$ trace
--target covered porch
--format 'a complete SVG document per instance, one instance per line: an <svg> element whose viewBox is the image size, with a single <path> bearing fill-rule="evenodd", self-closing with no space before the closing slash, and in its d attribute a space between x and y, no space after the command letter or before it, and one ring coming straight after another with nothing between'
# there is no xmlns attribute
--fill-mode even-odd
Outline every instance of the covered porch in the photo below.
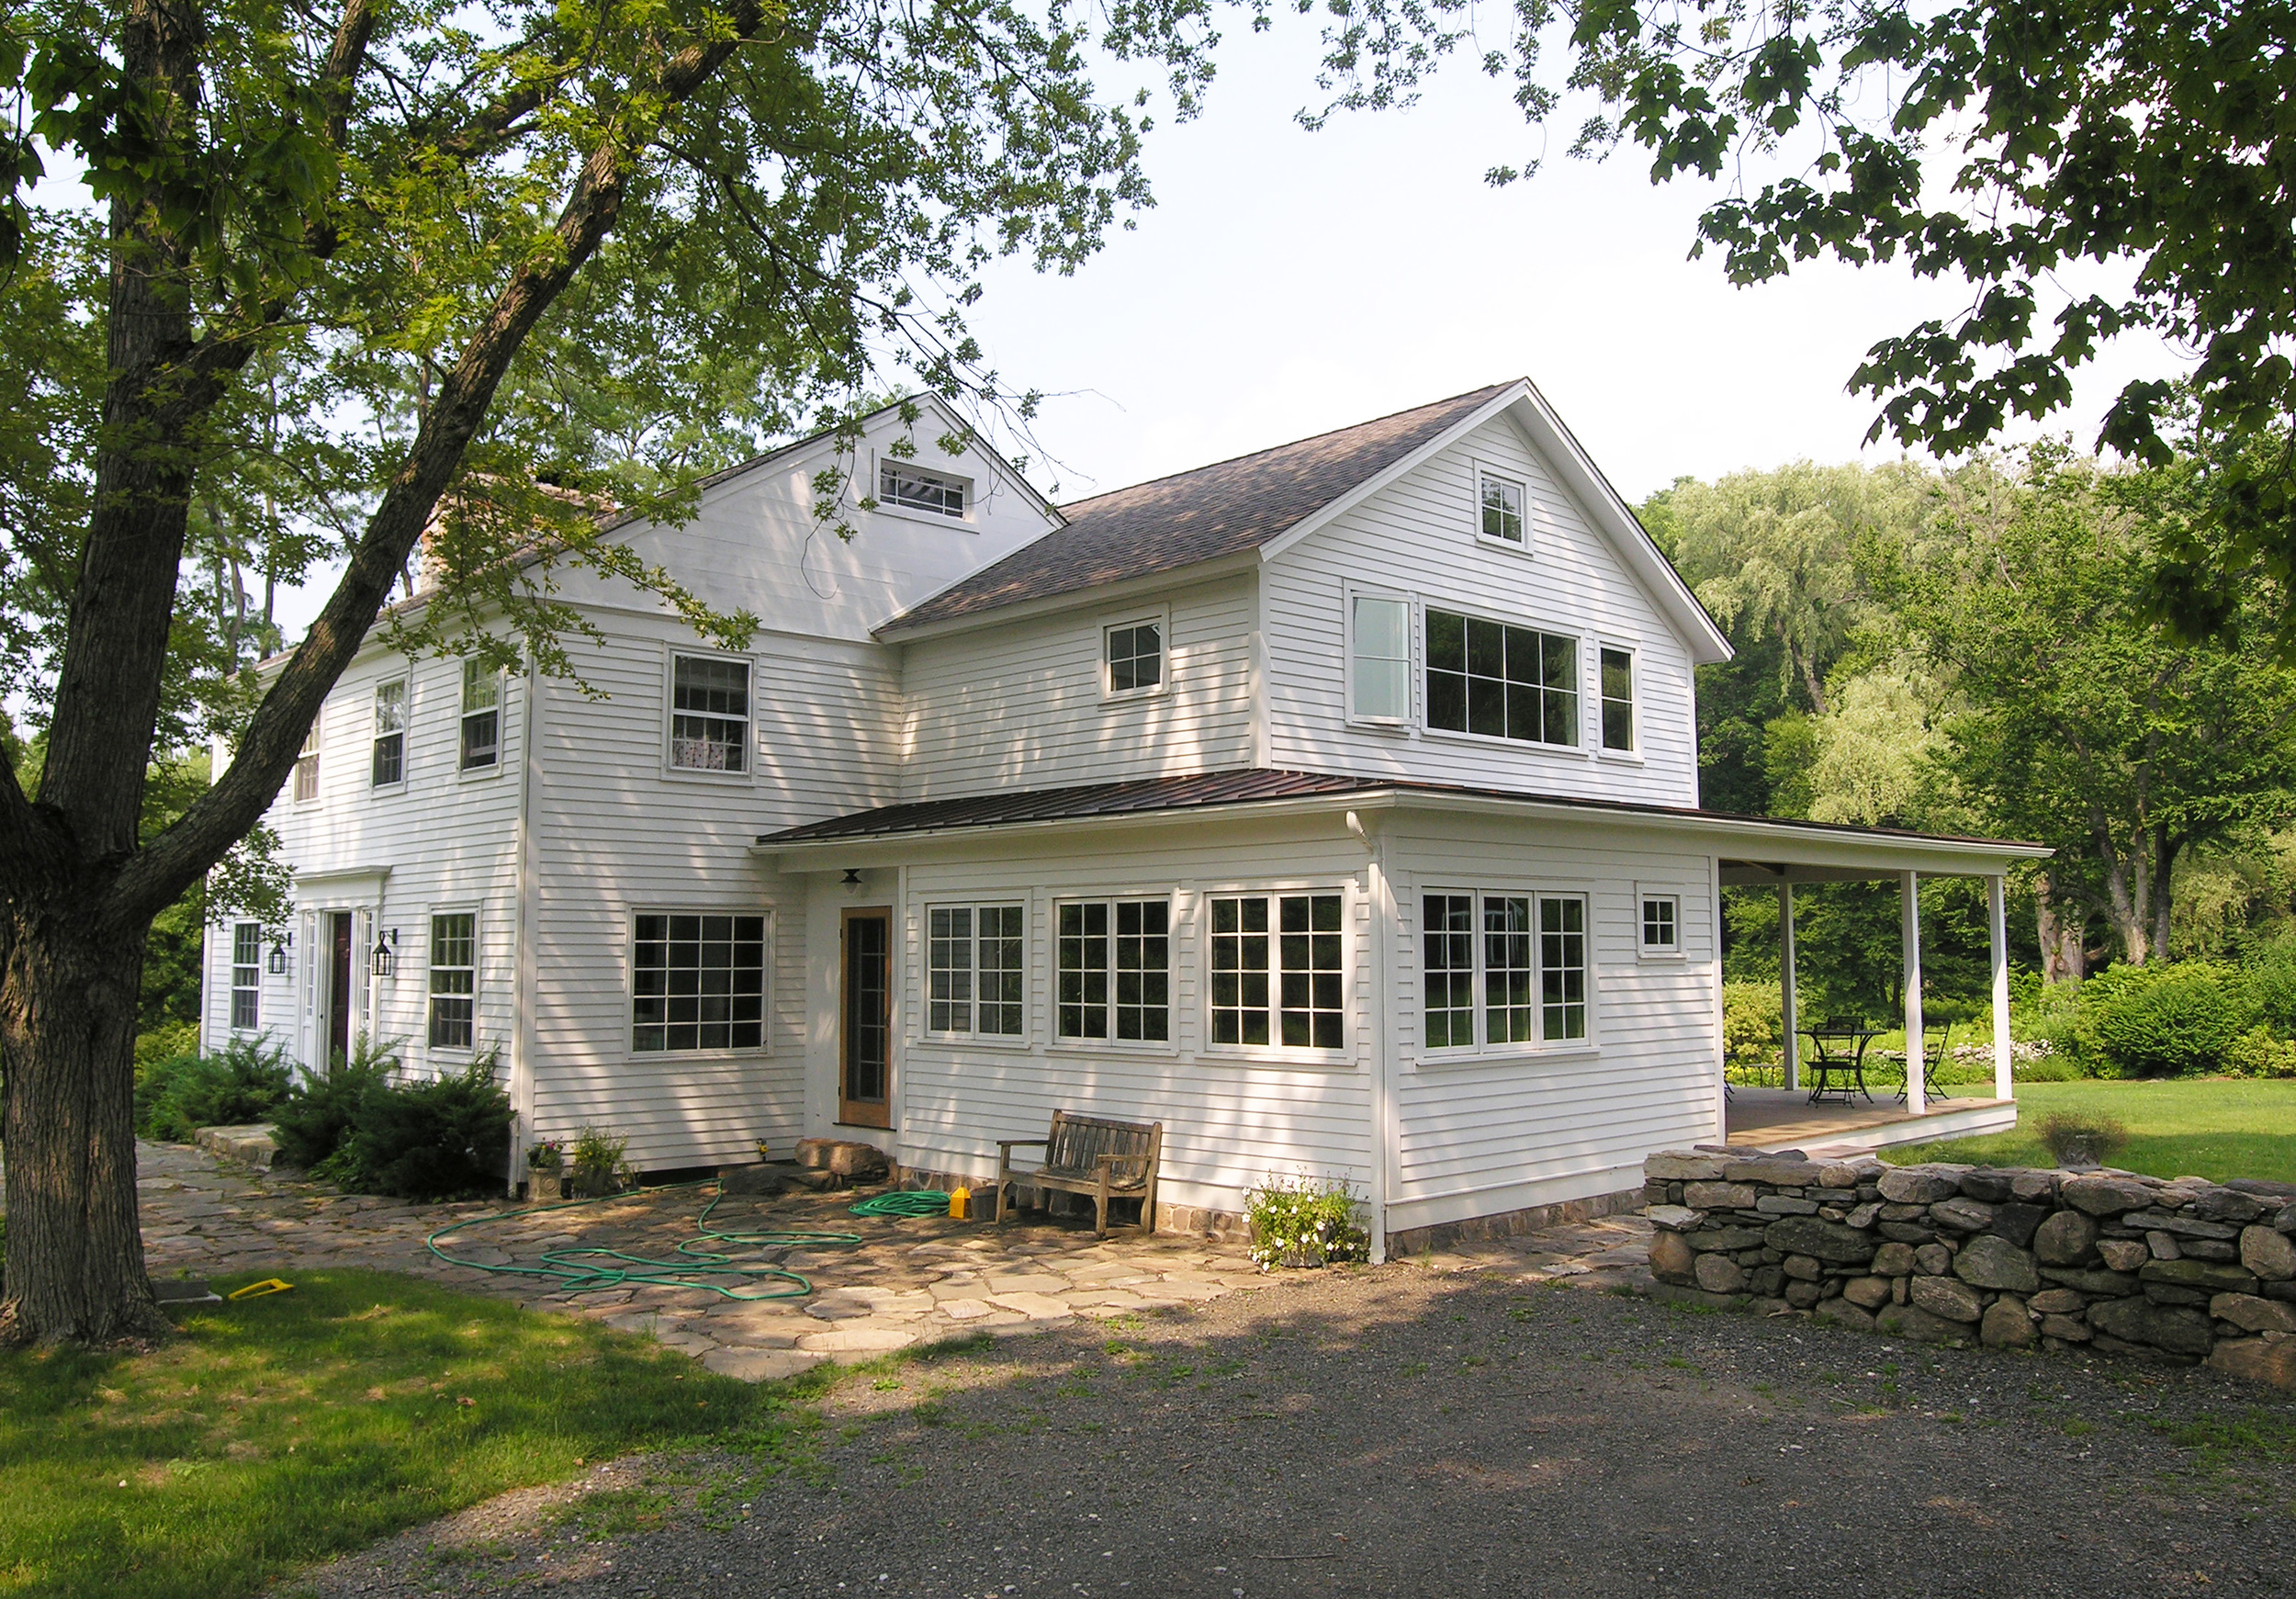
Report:
<svg viewBox="0 0 2296 1599"><path fill-rule="evenodd" d="M1747 1152L1798 1149L1812 1156L1857 1154L1899 1144L1926 1143L2011 1130L2017 1123L2014 1098L1966 1098L1930 1102L1921 1113L1913 1112L1885 1093L1871 1104L1810 1103L1806 1089L1734 1086L1725 1108L1726 1143L1734 1150Z"/></svg>

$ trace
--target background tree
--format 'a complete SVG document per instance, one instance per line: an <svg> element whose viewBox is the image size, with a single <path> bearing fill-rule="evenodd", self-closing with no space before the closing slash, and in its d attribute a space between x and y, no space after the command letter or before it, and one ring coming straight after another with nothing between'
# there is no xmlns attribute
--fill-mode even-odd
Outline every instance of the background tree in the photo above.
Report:
<svg viewBox="0 0 2296 1599"><path fill-rule="evenodd" d="M329 689L363 641L443 502L439 594L393 621L396 646L564 664L548 566L574 561L630 580L729 643L749 619L716 614L598 533L597 502L675 518L727 430L761 435L820 414L889 366L928 388L1028 410L986 370L962 323L977 267L1003 253L1067 270L1145 193L1137 159L1150 96L1116 107L1096 97L1087 64L1112 56L1153 62L1185 115L1209 73L1207 12L1199 0L1152 0L1086 17L972 0L914 7L861 1L673 0L667 5L295 7L250 0L43 1L12 9L0 38L0 83L19 113L0 149L6 362L54 411L16 406L0 438L8 670L47 735L35 784L0 768L0 1028L8 1213L0 1334L87 1341L158 1332L136 1223L129 1054L150 926L258 823ZM303 578L322 555L345 564L309 634L261 683L250 678L252 591ZM151 758L223 732L234 751L211 787L145 837ZM73 186L29 187L44 151L63 152Z"/></svg>

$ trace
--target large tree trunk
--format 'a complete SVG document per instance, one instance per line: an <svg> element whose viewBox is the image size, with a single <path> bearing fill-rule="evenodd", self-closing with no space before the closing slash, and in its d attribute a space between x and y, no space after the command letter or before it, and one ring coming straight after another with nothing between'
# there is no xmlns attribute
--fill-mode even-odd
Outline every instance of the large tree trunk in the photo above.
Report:
<svg viewBox="0 0 2296 1599"><path fill-rule="evenodd" d="M2086 976L2085 929L2088 912L2077 897L2061 895L2044 872L2034 878L2037 928L2044 984L2078 983Z"/></svg>
<svg viewBox="0 0 2296 1599"><path fill-rule="evenodd" d="M2171 884L2174 861L2182 845L2163 827L2155 830L2152 877L2152 948L2164 961L2170 958L2172 908Z"/></svg>
<svg viewBox="0 0 2296 1599"><path fill-rule="evenodd" d="M163 1335L170 1326L154 1306L141 1239L133 1124L133 1042L144 946L142 930L104 927L87 904L62 897L21 915L9 932L5 972L0 972L0 1047L7 1065L0 1126L5 1141L6 1213L5 1290L0 1290L0 1341L104 1343Z"/></svg>

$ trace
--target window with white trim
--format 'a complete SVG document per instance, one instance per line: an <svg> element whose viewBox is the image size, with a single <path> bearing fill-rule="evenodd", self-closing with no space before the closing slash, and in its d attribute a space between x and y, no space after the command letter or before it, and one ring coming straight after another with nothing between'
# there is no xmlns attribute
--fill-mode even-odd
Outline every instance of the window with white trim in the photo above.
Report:
<svg viewBox="0 0 2296 1599"><path fill-rule="evenodd" d="M458 770L467 771L496 767L499 759L501 674L477 659L463 661Z"/></svg>
<svg viewBox="0 0 2296 1599"><path fill-rule="evenodd" d="M881 503L898 505L961 519L964 517L969 486L965 480L919 467L904 461L887 460L881 463L878 499Z"/></svg>
<svg viewBox="0 0 2296 1599"><path fill-rule="evenodd" d="M1161 618L1150 618L1109 626L1104 629L1105 691L1112 696L1157 689L1164 681L1164 625Z"/></svg>
<svg viewBox="0 0 2296 1599"><path fill-rule="evenodd" d="M1577 639L1446 611L1427 611L1426 720L1431 728L1569 747L1580 744Z"/></svg>
<svg viewBox="0 0 2296 1599"><path fill-rule="evenodd" d="M670 764L673 769L733 773L745 771L750 713L750 663L745 659L673 654L670 729Z"/></svg>
<svg viewBox="0 0 2296 1599"><path fill-rule="evenodd" d="M928 1030L936 1033L999 1037L1021 1037L1025 1030L1023 906L1014 904L928 908Z"/></svg>
<svg viewBox="0 0 2296 1599"><path fill-rule="evenodd" d="M1358 720L1401 723L1408 718L1410 708L1410 603L1401 597L1356 593L1350 597L1350 714Z"/></svg>
<svg viewBox="0 0 2296 1599"><path fill-rule="evenodd" d="M1583 895L1445 891L1423 895L1421 937L1424 986L1424 1041L1429 1051L1454 1051L1581 1040L1587 1036L1586 900Z"/></svg>
<svg viewBox="0 0 2296 1599"><path fill-rule="evenodd" d="M314 803L319 797L321 715L315 715L304 738L293 768L292 796L296 804Z"/></svg>
<svg viewBox="0 0 2296 1599"><path fill-rule="evenodd" d="M1332 1051L1345 1048L1344 895L1335 893L1214 896L1211 901L1211 1041L1214 1044Z"/></svg>
<svg viewBox="0 0 2296 1599"><path fill-rule="evenodd" d="M1635 683L1635 656L1630 649L1604 646L1599 650L1602 746L1607 750L1632 751L1636 747Z"/></svg>
<svg viewBox="0 0 2296 1599"><path fill-rule="evenodd" d="M1525 543L1525 486L1521 481L1488 471L1479 472L1478 495L1480 535L1521 546Z"/></svg>
<svg viewBox="0 0 2296 1599"><path fill-rule="evenodd" d="M235 1032L253 1032L260 1027L260 990L263 967L262 929L257 922L242 921L232 925L230 1012L230 1027Z"/></svg>
<svg viewBox="0 0 2296 1599"><path fill-rule="evenodd" d="M1056 908L1056 1033L1063 1041L1170 1042L1170 948L1169 903L1162 898L1060 903Z"/></svg>
<svg viewBox="0 0 2296 1599"><path fill-rule="evenodd" d="M375 694L371 774L371 786L380 788L397 785L405 781L405 744L408 716L408 682L402 679L377 683Z"/></svg>
<svg viewBox="0 0 2296 1599"><path fill-rule="evenodd" d="M467 912L434 914L430 919L428 959L428 1042L433 1049L469 1050L474 1046L476 957L475 914Z"/></svg>
<svg viewBox="0 0 2296 1599"><path fill-rule="evenodd" d="M647 912L635 917L633 952L633 1049L643 1053L752 1049L762 1047L765 980L765 917L758 914L689 912Z"/></svg>
<svg viewBox="0 0 2296 1599"><path fill-rule="evenodd" d="M1639 945L1642 952L1649 955L1672 955L1680 952L1679 897L1674 895L1645 895L1640 897L1640 924Z"/></svg>

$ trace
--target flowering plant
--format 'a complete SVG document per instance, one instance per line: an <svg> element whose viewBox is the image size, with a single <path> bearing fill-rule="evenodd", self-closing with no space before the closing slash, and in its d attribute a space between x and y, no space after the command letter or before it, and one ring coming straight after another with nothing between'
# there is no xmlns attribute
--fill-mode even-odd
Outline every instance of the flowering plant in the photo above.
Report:
<svg viewBox="0 0 2296 1599"><path fill-rule="evenodd" d="M561 1143L557 1141L543 1141L533 1145L527 1150L526 1164L531 1171L558 1171L563 1169L564 1156Z"/></svg>
<svg viewBox="0 0 2296 1599"><path fill-rule="evenodd" d="M1314 1178L1303 1173L1289 1177L1273 1175L1247 1193L1247 1219L1251 1235L1250 1256L1265 1272L1279 1266L1306 1267L1368 1259L1369 1236L1358 1219L1359 1202L1349 1181L1336 1177Z"/></svg>

